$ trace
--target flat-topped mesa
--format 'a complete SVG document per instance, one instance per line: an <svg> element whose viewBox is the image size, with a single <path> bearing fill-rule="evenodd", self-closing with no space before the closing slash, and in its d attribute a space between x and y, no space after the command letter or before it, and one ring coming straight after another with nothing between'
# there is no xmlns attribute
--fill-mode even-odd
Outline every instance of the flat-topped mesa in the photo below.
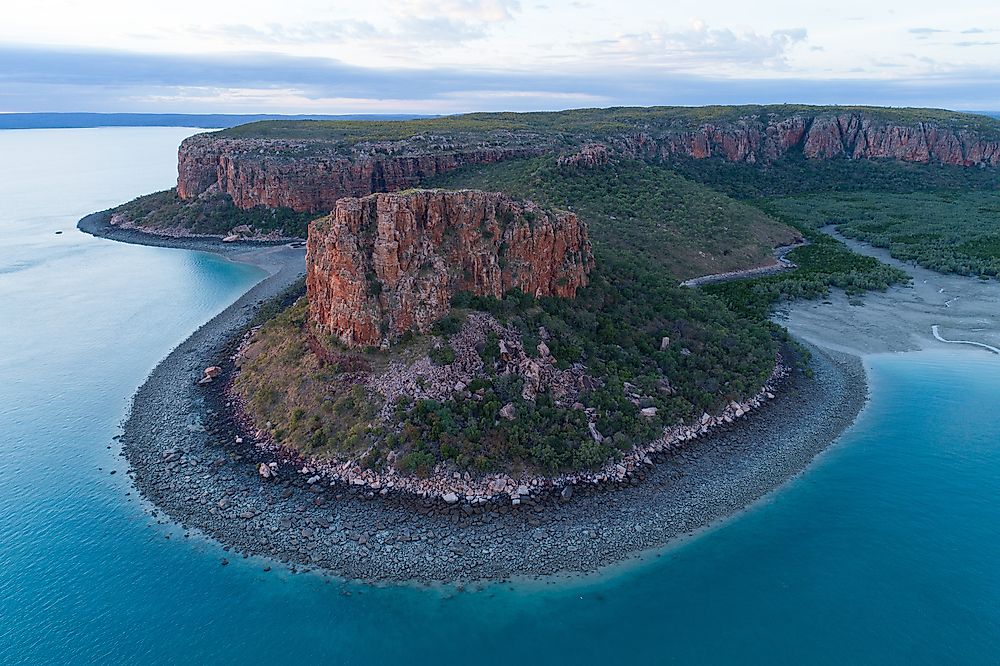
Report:
<svg viewBox="0 0 1000 666"><path fill-rule="evenodd" d="M1000 121L987 117L930 110L908 110L849 107L772 106L768 107L655 108L622 110L589 109L554 113L520 114L480 114L388 123L289 121L256 124L187 138L179 149L178 192L185 200L216 191L230 195L236 206L246 209L258 206L290 208L299 212L328 213L340 198L403 190L421 185L428 178L466 166L550 154L561 154L563 166L599 167L613 157L657 161L682 157L766 165L795 153L810 160L863 159L994 167L1000 165Z"/></svg>
<svg viewBox="0 0 1000 666"><path fill-rule="evenodd" d="M449 311L452 297L461 292L500 297L515 287L534 296L573 297L586 282L594 263L585 225L572 213L546 211L529 201L516 201L501 193L468 190L458 191L420 190L340 199L331 215L310 223L307 248L307 286L310 320L321 329L349 347L390 344L408 331L425 332Z"/></svg>

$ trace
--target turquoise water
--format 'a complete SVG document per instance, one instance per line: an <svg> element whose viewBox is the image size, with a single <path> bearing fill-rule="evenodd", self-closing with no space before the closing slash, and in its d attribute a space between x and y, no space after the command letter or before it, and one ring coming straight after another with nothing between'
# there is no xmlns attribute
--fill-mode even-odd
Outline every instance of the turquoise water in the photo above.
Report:
<svg viewBox="0 0 1000 666"><path fill-rule="evenodd" d="M0 166L0 663L283 663L315 659L337 664L546 662L551 663L991 663L1000 661L1000 361L977 350L870 357L874 399L855 427L815 467L768 502L693 541L617 573L573 584L498 586L467 592L346 585L314 576L262 571L263 562L236 559L223 569L219 547L151 522L131 488L111 441L136 386L169 349L261 277L260 272L204 254L117 244L84 236L72 230L78 216L172 183L176 144L189 130L165 129L0 131Z"/></svg>

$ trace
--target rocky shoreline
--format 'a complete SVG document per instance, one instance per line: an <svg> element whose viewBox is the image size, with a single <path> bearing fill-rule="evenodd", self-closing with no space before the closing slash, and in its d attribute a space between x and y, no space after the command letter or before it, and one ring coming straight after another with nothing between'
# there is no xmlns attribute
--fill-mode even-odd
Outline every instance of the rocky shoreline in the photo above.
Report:
<svg viewBox="0 0 1000 666"><path fill-rule="evenodd" d="M406 475L390 465L378 470L362 467L357 460L303 457L297 452L274 442L264 425L253 421L241 397L232 388L232 377L240 371L222 373L239 364L238 351L226 359L227 365L206 368L202 383L214 385L208 391L229 379L222 394L220 411L231 415L238 438L259 448L261 460L257 468L264 479L278 478L277 461L306 477L310 485L318 483L370 491L384 497L393 495L413 500L440 500L449 505L469 503L477 513L502 504L517 506L531 498L557 497L568 502L580 488L599 486L617 487L645 477L655 455L677 450L743 418L776 398L791 370L780 354L776 358L775 366L767 381L754 396L742 402L731 402L717 415L703 414L695 423L667 426L660 436L595 469L548 475L540 473L492 473L474 476L457 471L453 465L441 464L426 476ZM247 333L240 341L239 350L244 347L251 333ZM592 435L601 437L591 422Z"/></svg>
<svg viewBox="0 0 1000 666"><path fill-rule="evenodd" d="M232 242L224 242L222 236L189 234L154 233L141 230L131 225L111 224L113 214L111 209L87 215L77 223L77 227L82 231L95 236L125 243L219 253L226 255L249 248L272 247L286 245L304 246L304 240L295 238L261 239L241 238Z"/></svg>
<svg viewBox="0 0 1000 666"><path fill-rule="evenodd" d="M613 484L580 488L568 502L558 493L525 498L518 503L449 504L441 499L376 494L369 488L312 482L291 461L278 465L278 476L265 480L259 475L260 452L248 442L237 440L223 391L196 384L205 367L226 364L258 304L280 294L302 274L301 249L284 246L235 249L216 241L151 237L140 232L102 233L100 217L89 216L79 223L82 230L118 240L219 252L267 267L271 275L192 335L159 364L135 396L120 440L133 480L145 497L185 528L196 529L240 553L267 556L298 568L319 569L345 578L372 581L470 581L594 571L688 535L747 507L803 469L852 422L866 400L864 370L858 358L813 348L813 378L794 370L784 381L781 392L752 413L676 450L653 453L642 473ZM227 368L217 384L225 385Z"/></svg>

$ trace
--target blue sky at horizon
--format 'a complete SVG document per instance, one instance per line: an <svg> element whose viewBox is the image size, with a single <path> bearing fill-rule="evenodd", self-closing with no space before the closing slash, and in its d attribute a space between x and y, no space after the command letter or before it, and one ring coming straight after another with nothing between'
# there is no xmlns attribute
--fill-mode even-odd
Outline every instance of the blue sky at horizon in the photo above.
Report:
<svg viewBox="0 0 1000 666"><path fill-rule="evenodd" d="M210 4L188 0L159 5L121 0L37 0L7 10L0 31L0 111L64 111L198 113L443 113L485 110L548 110L588 106L679 104L794 103L923 106L976 110L1000 109L1000 3L960 0L950 2L842 0L834 6L775 0L757 2L676 0L672 2L581 0L373 0L367 2L219 0Z"/></svg>

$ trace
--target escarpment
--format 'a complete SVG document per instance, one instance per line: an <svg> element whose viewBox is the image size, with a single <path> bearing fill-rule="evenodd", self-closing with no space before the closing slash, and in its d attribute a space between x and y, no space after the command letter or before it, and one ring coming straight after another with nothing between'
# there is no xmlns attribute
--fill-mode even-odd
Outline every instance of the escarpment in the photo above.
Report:
<svg viewBox="0 0 1000 666"><path fill-rule="evenodd" d="M182 198L191 199L208 190L215 190L229 194L238 208L248 209L260 205L272 208L288 208L300 212L329 212L342 197L361 197L372 193L400 191L419 185L422 180L471 164L485 164L543 154L547 149L547 142L532 136L533 144L513 139L510 145L462 145L397 142L358 146L346 151L342 146L321 141L293 141L265 139L215 139L210 135L198 135L181 143L178 161L178 192Z"/></svg>
<svg viewBox="0 0 1000 666"><path fill-rule="evenodd" d="M716 157L731 162L767 164L782 159L794 151L811 160L825 160L843 158L862 160L884 159L918 163L938 163L959 166L997 166L1000 162L1000 138L989 138L973 130L940 126L930 122L907 124L880 122L866 113L856 113L810 116L798 115L782 119L742 118L735 122L703 124L696 129L663 133L639 132L608 137L607 142L619 155L648 160L664 160L677 156L701 159Z"/></svg>
<svg viewBox="0 0 1000 666"><path fill-rule="evenodd" d="M307 249L307 287L310 320L345 345L353 347L391 343L408 331L427 332L432 324L448 312L453 295L462 292L499 297L515 287L534 296L572 297L587 281L593 262L586 228L573 214L544 211L533 203L514 200L502 194L470 190L454 192L421 190L399 193L379 193L360 198L341 198L331 214L310 224Z"/></svg>
<svg viewBox="0 0 1000 666"><path fill-rule="evenodd" d="M370 139L364 127L344 124L286 122L255 133L252 126L235 136L225 132L192 136L179 149L178 193L187 200L209 190L229 194L238 208L285 207L301 212L329 212L340 198L396 191L418 186L426 179L466 166L557 153L563 165L597 167L616 156L658 162L680 157L766 165L796 153L810 160L850 159L997 167L1000 163L1000 122L978 116L883 109L743 107L703 112L696 109L640 109L631 114L608 110L587 110L548 114L476 114L394 125L394 139Z"/></svg>

